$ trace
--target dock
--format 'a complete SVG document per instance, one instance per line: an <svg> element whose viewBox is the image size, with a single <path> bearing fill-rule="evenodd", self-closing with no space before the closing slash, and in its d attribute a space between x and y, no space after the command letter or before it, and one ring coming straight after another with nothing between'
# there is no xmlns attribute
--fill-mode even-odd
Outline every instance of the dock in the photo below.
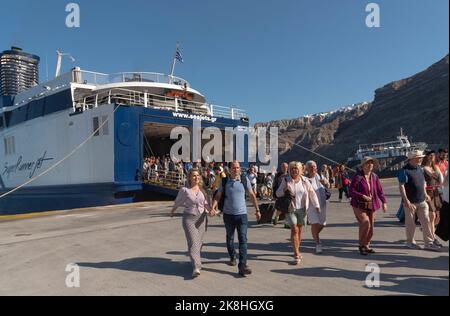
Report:
<svg viewBox="0 0 450 316"><path fill-rule="evenodd" d="M449 250L447 242L439 253L422 250L410 250L405 247L405 230L395 217L400 201L396 180L382 181L389 201L389 213L378 212L373 245L377 253L366 257L361 256L357 250L358 227L349 203L339 203L335 190L327 208L328 224L322 234L324 254L315 255L310 227L305 227L301 247L304 259L301 266L289 265L292 261L292 251L289 240L291 232L281 224L274 226L270 224L256 225L253 207L249 207L250 225L248 235L249 264L254 274L244 278L239 276L236 268L228 265L228 256L225 244L225 229L221 218L217 217L210 220L202 255L204 264L201 277L191 279L192 270L187 253L187 246L181 223L181 215L170 218L171 202L163 201L14 216L0 217L0 295L61 295L65 296L110 295L128 296L133 295L158 296L275 296L332 295L346 296L427 295L449 296ZM376 264L380 270L380 287L367 287L366 280L370 273L365 269ZM66 282L69 274L66 269L70 264L79 267L80 287L68 287ZM417 226L416 238L422 244L422 234Z"/></svg>

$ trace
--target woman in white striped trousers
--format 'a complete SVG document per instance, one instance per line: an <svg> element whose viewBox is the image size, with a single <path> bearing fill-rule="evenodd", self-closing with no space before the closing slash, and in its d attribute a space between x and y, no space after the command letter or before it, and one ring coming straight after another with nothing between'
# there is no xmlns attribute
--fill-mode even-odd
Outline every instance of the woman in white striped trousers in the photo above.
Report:
<svg viewBox="0 0 450 316"><path fill-rule="evenodd" d="M190 257L193 268L193 272L192 276L195 278L201 274L201 251L205 234L207 230L209 204L209 200L208 196L203 188L201 175L199 169L191 169L188 176L188 186L180 190L170 215L173 216L179 207L184 207L183 222L183 228L185 232Z"/></svg>

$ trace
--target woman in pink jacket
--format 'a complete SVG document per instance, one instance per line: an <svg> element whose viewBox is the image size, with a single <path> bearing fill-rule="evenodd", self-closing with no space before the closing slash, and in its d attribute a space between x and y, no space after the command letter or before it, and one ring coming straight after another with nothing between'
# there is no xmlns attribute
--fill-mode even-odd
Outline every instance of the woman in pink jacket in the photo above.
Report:
<svg viewBox="0 0 450 316"><path fill-rule="evenodd" d="M381 208L380 201L381 199L383 211L386 212L388 208L386 199L378 176L373 171L374 167L377 162L376 160L370 157L365 157L362 162L362 170L356 174L350 186L351 204L359 224L359 250L360 254L365 256L375 252L370 246L374 231L375 212Z"/></svg>
<svg viewBox="0 0 450 316"><path fill-rule="evenodd" d="M310 202L314 206L317 212L320 213L320 204L314 189L308 180L303 176L304 168L300 162L291 162L289 166L289 174L291 175L283 180L276 193L279 199L289 193L293 197L286 219L291 228L291 240L294 252L294 265L299 265L302 260L302 256L300 252L301 237L302 227L307 225L307 215L306 211L309 207Z"/></svg>
<svg viewBox="0 0 450 316"><path fill-rule="evenodd" d="M193 268L193 278L200 276L202 267L201 256L201 251L205 234L207 230L208 223L209 203L209 198L203 187L202 178L199 169L194 168L189 171L188 178L188 186L181 189L178 194L171 212L172 218L179 207L184 207L183 221L182 221L187 241L189 254Z"/></svg>

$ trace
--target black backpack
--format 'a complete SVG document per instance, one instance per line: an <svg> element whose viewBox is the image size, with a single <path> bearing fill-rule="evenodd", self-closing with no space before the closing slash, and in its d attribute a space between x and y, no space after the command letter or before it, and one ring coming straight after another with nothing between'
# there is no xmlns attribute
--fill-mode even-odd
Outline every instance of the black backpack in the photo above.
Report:
<svg viewBox="0 0 450 316"><path fill-rule="evenodd" d="M272 188L273 199L277 200L275 199L279 198L277 197L276 193L278 189L281 184L280 178L283 177L287 177L287 175L284 175L280 172L278 172L275 177L273 183L273 190Z"/></svg>
<svg viewBox="0 0 450 316"><path fill-rule="evenodd" d="M223 212L226 194L226 185L229 179L229 177L224 177L226 178L222 178L222 195L220 200L218 204L218 209ZM241 175L240 177L241 183L242 183L244 187L244 191L247 191L247 185L248 187L247 179L246 175Z"/></svg>
<svg viewBox="0 0 450 316"><path fill-rule="evenodd" d="M331 189L326 187L327 186L323 186L324 188L326 200L329 200L331 197L332 193ZM322 175L318 174L319 178L319 180L322 180L323 179Z"/></svg>

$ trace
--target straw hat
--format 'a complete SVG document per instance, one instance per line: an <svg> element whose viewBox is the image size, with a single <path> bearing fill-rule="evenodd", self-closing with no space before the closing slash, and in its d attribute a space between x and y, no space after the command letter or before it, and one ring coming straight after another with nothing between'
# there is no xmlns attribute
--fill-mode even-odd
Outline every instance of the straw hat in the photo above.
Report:
<svg viewBox="0 0 450 316"><path fill-rule="evenodd" d="M378 160L369 156L365 157L364 157L361 162L361 167L365 165L367 163L372 161L374 163L375 167L379 165L379 164Z"/></svg>
<svg viewBox="0 0 450 316"><path fill-rule="evenodd" d="M410 160L418 158L424 158L425 156L423 152L424 151L418 150L414 150L416 151L409 152L407 157L409 161Z"/></svg>

